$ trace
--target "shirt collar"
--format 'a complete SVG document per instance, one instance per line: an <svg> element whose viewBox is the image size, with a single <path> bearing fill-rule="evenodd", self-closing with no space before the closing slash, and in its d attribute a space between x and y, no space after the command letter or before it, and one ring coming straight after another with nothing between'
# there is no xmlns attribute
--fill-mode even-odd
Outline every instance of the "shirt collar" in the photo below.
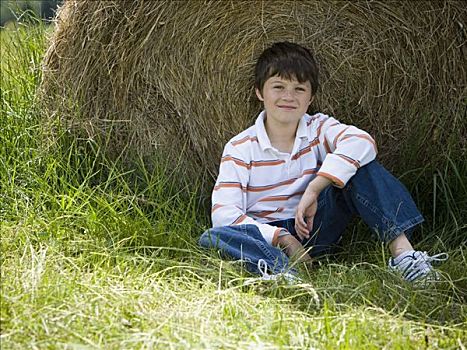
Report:
<svg viewBox="0 0 467 350"><path fill-rule="evenodd" d="M270 140L266 132L264 123L264 119L266 115L266 111L262 111L257 118L255 124L255 126L257 134L258 142L262 150L264 151L267 149L271 149L273 148L271 144Z"/></svg>
<svg viewBox="0 0 467 350"><path fill-rule="evenodd" d="M257 134L258 142L262 150L264 151L268 149L272 149L273 147L268 136L265 128L264 121L266 115L266 111L262 111L256 119L255 126ZM296 138L308 138L305 116L300 119L296 134Z"/></svg>
<svg viewBox="0 0 467 350"><path fill-rule="evenodd" d="M308 137L306 121L305 117L306 113L300 120L297 130L296 134L296 138L306 138Z"/></svg>

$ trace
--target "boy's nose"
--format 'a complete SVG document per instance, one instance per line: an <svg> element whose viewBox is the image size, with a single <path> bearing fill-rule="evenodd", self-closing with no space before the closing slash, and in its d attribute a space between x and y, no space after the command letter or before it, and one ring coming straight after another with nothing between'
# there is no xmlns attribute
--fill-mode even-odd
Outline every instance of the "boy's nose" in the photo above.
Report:
<svg viewBox="0 0 467 350"><path fill-rule="evenodd" d="M290 90L285 90L282 96L283 99L285 100L289 100L293 99L293 92L289 91Z"/></svg>

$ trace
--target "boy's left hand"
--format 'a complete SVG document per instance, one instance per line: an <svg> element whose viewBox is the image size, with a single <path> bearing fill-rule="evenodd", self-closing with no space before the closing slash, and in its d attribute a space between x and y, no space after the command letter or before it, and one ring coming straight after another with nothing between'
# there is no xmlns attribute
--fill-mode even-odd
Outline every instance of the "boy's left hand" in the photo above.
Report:
<svg viewBox="0 0 467 350"><path fill-rule="evenodd" d="M295 229L298 236L303 240L304 238L308 239L310 237L310 233L313 227L313 220L317 210L317 204L318 194L311 192L306 191L302 197L297 207L295 215Z"/></svg>
<svg viewBox="0 0 467 350"><path fill-rule="evenodd" d="M310 233L313 227L313 223L314 217L317 211L318 201L319 194L332 183L328 178L321 176L319 173L308 185L297 207L295 215L295 227L297 235L303 240L304 238L308 239L310 237Z"/></svg>

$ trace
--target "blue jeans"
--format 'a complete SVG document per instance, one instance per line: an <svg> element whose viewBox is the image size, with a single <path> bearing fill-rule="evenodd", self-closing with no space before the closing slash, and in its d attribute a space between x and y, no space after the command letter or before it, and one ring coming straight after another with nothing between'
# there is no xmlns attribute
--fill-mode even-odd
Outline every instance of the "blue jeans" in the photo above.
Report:
<svg viewBox="0 0 467 350"><path fill-rule="evenodd" d="M375 160L358 170L343 189L330 186L322 191L318 199L318 207L309 239L302 241L303 246L310 249L309 254L314 257L330 253L342 236L350 220L356 215L360 217L376 235L380 241L388 243L404 232L409 238L414 228L424 220L407 190L398 180ZM217 249L226 257L245 261L248 270L258 274L257 261L264 258L273 273L279 273L289 269L289 259L281 250L268 244L264 239L255 225L247 224L212 228L203 233L198 243L203 247ZM294 218L268 223L274 226L285 228L298 239L295 230Z"/></svg>

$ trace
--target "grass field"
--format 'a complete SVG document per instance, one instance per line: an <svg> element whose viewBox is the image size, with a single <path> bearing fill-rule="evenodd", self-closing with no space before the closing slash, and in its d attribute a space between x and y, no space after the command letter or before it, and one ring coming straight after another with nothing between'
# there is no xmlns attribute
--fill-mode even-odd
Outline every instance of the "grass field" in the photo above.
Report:
<svg viewBox="0 0 467 350"><path fill-rule="evenodd" d="M201 202L197 183L179 176L180 172L161 160L154 169L148 170L141 161L130 171L105 157L95 140L76 140L57 122L53 123L55 139L43 139L44 117L37 103L36 90L41 78L41 58L46 46L46 28L36 25L16 31L1 31L0 198L1 272L0 340L2 349L369 349L465 349L467 345L467 318L466 169L460 160L451 160L434 175L423 179L432 192L417 194L417 187L411 186L428 219L417 237L416 248L432 253L448 252L451 258L440 267L443 281L426 288L414 288L386 270L388 256L385 247L364 239L369 232L359 223L346 236L343 252L310 272L301 267L302 284L289 286L268 282L243 285L250 276L237 263L219 260L216 253L202 251L197 246L197 237L209 226L209 216Z"/></svg>

